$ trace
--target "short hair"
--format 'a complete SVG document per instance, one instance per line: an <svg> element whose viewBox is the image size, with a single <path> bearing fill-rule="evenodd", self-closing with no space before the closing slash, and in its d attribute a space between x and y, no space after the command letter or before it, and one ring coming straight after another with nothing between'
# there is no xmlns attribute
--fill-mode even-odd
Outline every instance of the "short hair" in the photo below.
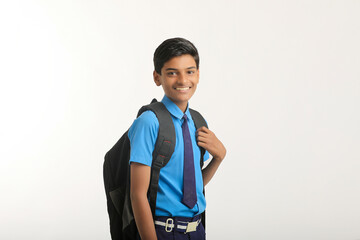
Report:
<svg viewBox="0 0 360 240"><path fill-rule="evenodd" d="M154 63L154 67L156 72L161 75L161 70L165 63L171 59L171 58L187 54L191 55L194 59L196 64L197 70L199 67L199 57L198 52L194 44L187 40L183 38L171 38L166 40L159 45L156 50L155 50L153 59Z"/></svg>

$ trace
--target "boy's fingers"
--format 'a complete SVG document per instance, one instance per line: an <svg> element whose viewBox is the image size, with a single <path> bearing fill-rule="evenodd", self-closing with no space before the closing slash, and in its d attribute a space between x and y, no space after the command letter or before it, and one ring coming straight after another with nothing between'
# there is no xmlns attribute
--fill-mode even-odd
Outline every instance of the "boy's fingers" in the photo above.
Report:
<svg viewBox="0 0 360 240"><path fill-rule="evenodd" d="M196 130L199 131L207 132L210 130L204 126L203 126L198 129Z"/></svg>
<svg viewBox="0 0 360 240"><path fill-rule="evenodd" d="M198 142L198 146L205 148L206 148L206 144L203 142Z"/></svg>
<svg viewBox="0 0 360 240"><path fill-rule="evenodd" d="M204 127L200 128L196 131L196 134L200 134L201 133L205 134L209 134L212 132L210 130Z"/></svg>
<svg viewBox="0 0 360 240"><path fill-rule="evenodd" d="M199 141L197 142L204 142L205 143L206 142L206 138L202 136L198 136L197 140Z"/></svg>
<svg viewBox="0 0 360 240"><path fill-rule="evenodd" d="M197 132L197 136L199 136L206 137L208 134L204 132L200 131L201 132Z"/></svg>

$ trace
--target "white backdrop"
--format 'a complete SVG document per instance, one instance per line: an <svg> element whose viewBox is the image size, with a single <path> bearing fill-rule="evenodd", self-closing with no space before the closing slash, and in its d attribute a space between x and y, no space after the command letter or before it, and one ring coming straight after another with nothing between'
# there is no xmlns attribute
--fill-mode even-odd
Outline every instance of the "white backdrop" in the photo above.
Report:
<svg viewBox="0 0 360 240"><path fill-rule="evenodd" d="M135 1L96 0L88 1L65 0L59 1L13 0L0 3L0 76L1 80L0 97L1 111L0 138L0 239L85 239L89 240L110 239L102 175L103 156L133 121L140 106L147 103L154 97L161 99L163 92L152 81L152 55L156 47L165 39L178 36L188 38L197 46L200 54L200 82L197 92L191 101L191 107L201 111L212 129L228 148L227 156L207 190L207 235L209 240L221 239L272 240L360 240L360 105L360 0L319 1L173 1L169 0Z"/></svg>

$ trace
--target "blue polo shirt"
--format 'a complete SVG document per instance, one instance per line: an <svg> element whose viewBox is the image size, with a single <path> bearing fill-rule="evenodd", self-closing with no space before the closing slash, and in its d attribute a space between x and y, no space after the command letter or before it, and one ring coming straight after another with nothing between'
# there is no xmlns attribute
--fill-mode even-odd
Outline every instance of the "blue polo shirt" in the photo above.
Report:
<svg viewBox="0 0 360 240"><path fill-rule="evenodd" d="M181 202L183 195L183 176L184 154L184 147L182 131L183 113L176 104L171 101L167 96L163 97L162 102L170 113L175 127L176 137L176 143L174 153L166 166L162 168L160 172L155 215L158 216L169 216L192 217L201 213L205 210L206 204L205 198L203 192L203 183L202 174L200 166L200 150L197 144L195 133L196 129L188 108L184 111L188 117L188 124L192 142L194 159L197 197L197 204L191 210ZM154 149L158 134L159 123L155 114L151 111L146 111L134 121L128 132L128 136L130 140L131 149L130 154L130 163L135 162L150 166L152 165L152 154ZM209 157L209 153L206 151L204 158L206 161Z"/></svg>

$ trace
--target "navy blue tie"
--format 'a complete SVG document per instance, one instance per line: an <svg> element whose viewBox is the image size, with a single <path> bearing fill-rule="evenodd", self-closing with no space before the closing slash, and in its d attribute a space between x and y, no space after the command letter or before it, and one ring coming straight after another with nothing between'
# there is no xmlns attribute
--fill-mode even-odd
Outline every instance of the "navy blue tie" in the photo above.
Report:
<svg viewBox="0 0 360 240"><path fill-rule="evenodd" d="M184 114L183 118L184 120L182 125L182 129L184 144L184 161L183 192L183 198L182 202L188 207L191 209L194 207L197 201L196 189L195 174L194 163L193 150L192 145L191 138L188 126L188 120L186 114Z"/></svg>

